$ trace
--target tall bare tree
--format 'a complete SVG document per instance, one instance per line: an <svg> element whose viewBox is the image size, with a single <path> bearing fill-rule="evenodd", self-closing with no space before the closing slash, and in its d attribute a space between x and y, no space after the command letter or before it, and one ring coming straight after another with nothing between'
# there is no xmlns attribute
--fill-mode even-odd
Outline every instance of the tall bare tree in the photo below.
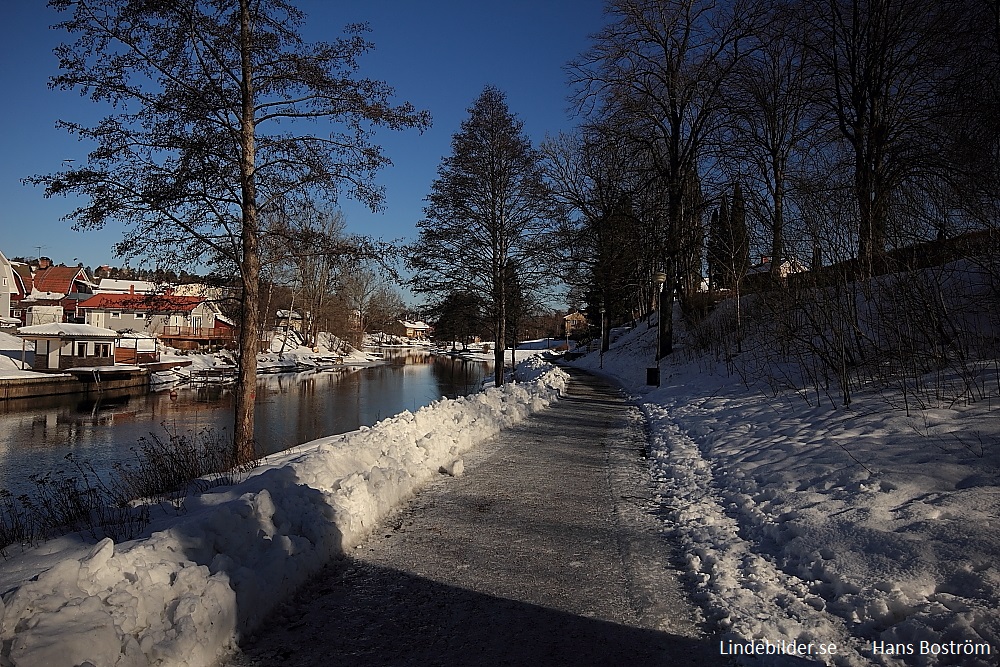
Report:
<svg viewBox="0 0 1000 667"><path fill-rule="evenodd" d="M730 100L729 121L723 125L721 143L727 164L735 165L733 176L746 181L751 208L764 227L765 243L769 240L772 272L778 273L783 260L789 256L786 247L786 225L789 189L797 157L801 159L808 143L815 135L822 119L806 65L804 42L794 28L792 3L779 2L770 7L769 19L754 37L748 52L735 69L727 87L727 95Z"/></svg>
<svg viewBox="0 0 1000 667"><path fill-rule="evenodd" d="M742 53L742 46L754 29L755 5L741 0L723 3L700 0L611 0L606 11L611 23L596 35L593 46L568 67L575 90L574 100L582 111L595 115L624 131L650 156L649 164L653 172L648 181L657 194L644 217L655 229L654 241L664 270L673 286L680 258L686 187L697 174L706 140L715 132L726 103L722 87ZM673 349L673 326L669 315L661 319L660 348L665 355Z"/></svg>
<svg viewBox="0 0 1000 667"><path fill-rule="evenodd" d="M559 244L564 250L564 280L585 295L589 311L596 314L603 306L611 323L633 319L636 310L643 311L651 298L649 281L644 278L652 273L656 258L633 209L632 200L641 169L635 162L637 153L621 134L598 125L590 125L573 134L562 133L542 143L546 174L553 195L571 213L559 235ZM603 344L606 352L610 340L606 335Z"/></svg>
<svg viewBox="0 0 1000 667"><path fill-rule="evenodd" d="M857 254L863 273L872 274L874 262L885 253L894 206L908 190L933 189L951 168L941 161L939 119L942 112L940 90L948 37L952 32L951 10L946 3L915 4L904 0L803 0L801 35L809 46L808 57L817 79L819 93L835 121L837 133L849 149L857 218Z"/></svg>
<svg viewBox="0 0 1000 667"><path fill-rule="evenodd" d="M82 194L88 202L69 215L78 229L97 229L114 220L126 225L125 238L115 248L124 257L162 256L168 248L173 258L198 263L208 256L236 268L243 291L234 445L243 457L252 454L259 295L261 213L312 198L335 200L342 187L376 210L382 203L382 190L373 183L374 173L390 161L372 141L372 128L379 125L397 129L429 126L429 116L408 104L392 105L392 90L385 83L358 77L358 58L373 46L364 38L365 25L348 26L344 37L328 42L306 43L299 34L306 17L288 0L50 0L49 5L69 17L58 25L76 40L57 49L61 72L50 81L53 87L78 90L94 101L110 105L114 111L93 127L63 120L65 130L95 145L85 165L28 180L46 185L46 194ZM315 134L316 124L299 133L299 121L327 121L324 134Z"/></svg>

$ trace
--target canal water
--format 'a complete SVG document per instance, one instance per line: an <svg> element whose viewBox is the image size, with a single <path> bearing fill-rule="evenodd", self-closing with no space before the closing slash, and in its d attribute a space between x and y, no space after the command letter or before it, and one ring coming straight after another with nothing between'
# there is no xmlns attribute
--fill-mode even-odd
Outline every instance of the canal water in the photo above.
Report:
<svg viewBox="0 0 1000 667"><path fill-rule="evenodd" d="M70 396L0 402L0 487L16 495L32 492L31 476L62 469L72 476L72 467L65 457L71 453L76 460L91 462L98 471L109 470L115 463L132 461L138 440L154 433L166 439L169 432L194 433L209 429L233 433L233 394L228 387L179 388L175 398L167 390L138 395L107 396L96 400ZM442 397L454 397L478 391L489 370L485 364L429 354L423 351L392 352L387 364L346 371L266 375L259 378L256 399L255 435L261 454L274 453L311 440L368 426L405 410L414 411Z"/></svg>

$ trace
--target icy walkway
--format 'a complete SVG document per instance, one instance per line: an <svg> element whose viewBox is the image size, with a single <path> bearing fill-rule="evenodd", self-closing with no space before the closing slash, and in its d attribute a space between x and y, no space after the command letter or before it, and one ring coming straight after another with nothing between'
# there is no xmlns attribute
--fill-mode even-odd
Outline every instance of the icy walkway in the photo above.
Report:
<svg viewBox="0 0 1000 667"><path fill-rule="evenodd" d="M695 611L685 599L655 519L644 512L648 498L648 472L641 456L645 441L641 419L619 394L592 378L574 371L569 396L467 454L465 475L455 478L442 476L391 517L348 557L332 564L273 615L232 666L345 664L357 667L368 665L716 665L715 644L698 635Z"/></svg>

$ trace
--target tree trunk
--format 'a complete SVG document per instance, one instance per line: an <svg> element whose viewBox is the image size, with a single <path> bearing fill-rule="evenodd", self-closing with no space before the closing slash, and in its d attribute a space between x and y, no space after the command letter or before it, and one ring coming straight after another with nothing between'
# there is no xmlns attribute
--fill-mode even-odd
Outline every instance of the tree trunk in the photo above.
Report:
<svg viewBox="0 0 1000 667"><path fill-rule="evenodd" d="M239 337L239 367L235 401L234 447L238 462L250 461L255 455L254 428L254 414L260 294L259 290L260 268L255 172L255 138L254 97L250 51L251 33L249 0L240 0L241 26L240 30L242 79L241 157L242 225L241 236L242 254L240 265L242 284L242 300L243 320Z"/></svg>
<svg viewBox="0 0 1000 667"><path fill-rule="evenodd" d="M496 334L495 338L494 361L495 365L494 374L494 380L497 387L501 386L504 382L504 365L505 361L504 357L506 332L505 321L505 306L502 297L497 304L496 309L497 312L495 324Z"/></svg>

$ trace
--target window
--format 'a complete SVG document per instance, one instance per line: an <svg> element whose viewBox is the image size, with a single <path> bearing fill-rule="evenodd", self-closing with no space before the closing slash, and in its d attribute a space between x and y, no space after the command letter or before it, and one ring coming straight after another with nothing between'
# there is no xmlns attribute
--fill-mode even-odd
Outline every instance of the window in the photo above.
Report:
<svg viewBox="0 0 1000 667"><path fill-rule="evenodd" d="M146 315L144 312L137 312L133 314L133 315L135 319L145 319Z"/></svg>
<svg viewBox="0 0 1000 667"><path fill-rule="evenodd" d="M87 353L88 343L86 342L77 342L76 347L76 357L86 357Z"/></svg>
<svg viewBox="0 0 1000 667"><path fill-rule="evenodd" d="M121 318L121 312L112 312L111 311L110 316L112 319L117 318Z"/></svg>
<svg viewBox="0 0 1000 667"><path fill-rule="evenodd" d="M111 357L111 343L95 343L95 356L100 357Z"/></svg>

